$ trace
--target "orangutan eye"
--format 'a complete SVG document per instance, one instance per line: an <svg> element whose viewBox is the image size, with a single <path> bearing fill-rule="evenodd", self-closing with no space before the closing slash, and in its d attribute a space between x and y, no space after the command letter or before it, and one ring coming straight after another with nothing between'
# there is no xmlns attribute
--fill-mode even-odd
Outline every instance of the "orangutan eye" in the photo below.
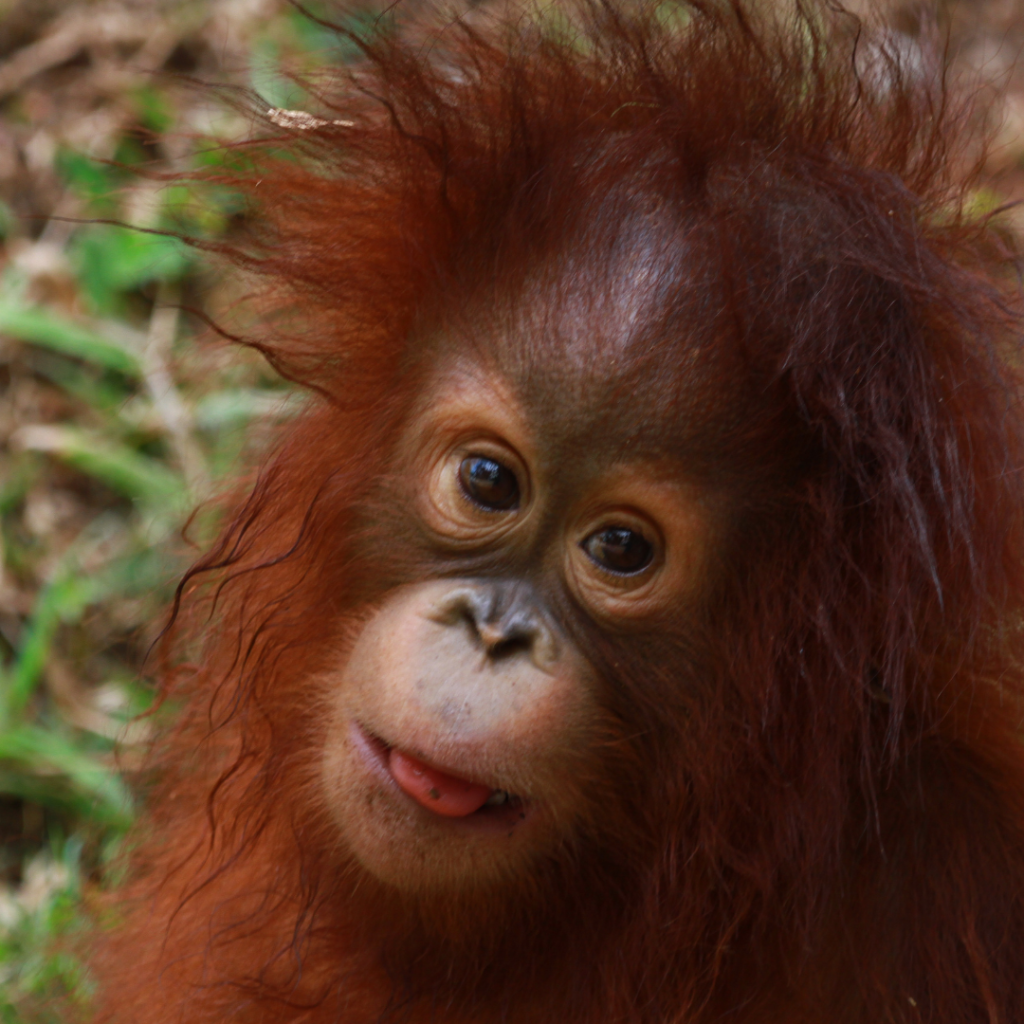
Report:
<svg viewBox="0 0 1024 1024"><path fill-rule="evenodd" d="M607 571L621 575L633 575L640 572L650 564L653 556L653 547L639 532L624 527L612 526L593 532L582 542L581 547L596 564Z"/></svg>
<svg viewBox="0 0 1024 1024"><path fill-rule="evenodd" d="M501 511L510 510L518 506L520 495L519 485L515 474L505 466L493 459L483 455L471 455L462 460L459 469L459 479L464 492L469 499L484 509L492 511Z"/></svg>

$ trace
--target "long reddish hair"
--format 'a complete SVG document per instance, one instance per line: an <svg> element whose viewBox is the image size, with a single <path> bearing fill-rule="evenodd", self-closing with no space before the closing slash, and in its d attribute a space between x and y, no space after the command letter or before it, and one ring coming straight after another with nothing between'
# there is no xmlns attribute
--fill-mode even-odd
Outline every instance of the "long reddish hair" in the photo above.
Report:
<svg viewBox="0 0 1024 1024"><path fill-rule="evenodd" d="M224 253L258 280L267 326L255 343L283 374L317 392L307 414L289 429L214 547L183 583L177 628L209 634L200 669L174 675L187 708L159 763L170 764L138 855L130 923L97 958L111 1017L156 1022L180 998L185 1019L427 1019L697 1021L731 1010L742 1019L802 1021L842 1003L852 1020L1008 1021L1024 989L1024 759L1020 746L1024 538L1017 290L1003 242L969 202L979 155L967 142L970 114L941 82L844 13L812 8L775 22L734 0L646 10L597 1L574 4L567 22L448 27L427 46L392 34L361 42L363 60L322 90L316 119L272 125L249 174L231 180L251 203L250 237ZM688 407L705 477L739 497L712 588L689 631L634 640L573 627L607 681L612 796L594 808L575 845L520 884L522 909L487 894L426 911L382 890L346 864L317 795L323 699L318 681L369 603L412 570L378 544L366 503L419 380L424 337L493 292L513 293L530 269L616 209L601 198L630 187L648 191L678 222L681 281L667 300L679 324L635 373L684 377L700 352L702 401ZM597 247L580 255L584 281L609 258Z"/></svg>

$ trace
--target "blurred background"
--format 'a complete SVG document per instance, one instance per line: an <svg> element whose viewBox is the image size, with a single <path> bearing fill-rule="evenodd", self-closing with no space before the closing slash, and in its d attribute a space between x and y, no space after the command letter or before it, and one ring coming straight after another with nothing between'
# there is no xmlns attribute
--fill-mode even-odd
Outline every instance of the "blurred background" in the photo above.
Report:
<svg viewBox="0 0 1024 1024"><path fill-rule="evenodd" d="M253 354L229 347L187 310L228 311L242 298L238 283L168 236L128 231L104 220L227 240L243 225L244 207L229 190L164 182L136 173L214 170L238 157L217 140L243 140L253 131L241 109L199 82L248 90L265 107L302 110L308 99L288 72L306 73L353 57L353 49L284 0L0 0L0 1023L57 1020L59 1001L87 1002L88 984L72 951L87 922L87 892L110 882L117 851L137 810L133 779L158 718L137 718L153 701L152 664L146 660L177 578L217 527L215 497L242 478L281 420L293 414L301 401ZM1024 42L1024 0L961 0L959 4L890 3L881 10L893 43L921 68L947 32L954 66L981 88L994 145L974 201L981 211L1024 197L1024 72L1017 67ZM1004 218L1009 231L1024 228L1024 214L1010 208ZM338 8L314 0L306 9L338 17Z"/></svg>

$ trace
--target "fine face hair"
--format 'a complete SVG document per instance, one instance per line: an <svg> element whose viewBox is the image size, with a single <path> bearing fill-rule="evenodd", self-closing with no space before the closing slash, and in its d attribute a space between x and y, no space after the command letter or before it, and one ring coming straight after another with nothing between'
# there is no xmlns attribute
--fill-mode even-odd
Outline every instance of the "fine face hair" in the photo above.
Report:
<svg viewBox="0 0 1024 1024"><path fill-rule="evenodd" d="M375 41L316 117L282 116L247 178L253 235L226 253L258 279L270 326L256 344L284 374L315 392L307 413L289 428L215 546L182 585L174 630L205 637L201 665L166 682L186 711L158 752L159 780L115 917L93 960L103 1022L443 1022L832 1024L1018 1022L1024 1009L1024 750L1020 742L1024 606L1024 508L1018 300L997 235L968 213L964 121L946 91L834 11L801 11L778 23L728 2L646 10L593 0L572 7L569 30L522 19L504 28L449 25L430 42Z"/></svg>

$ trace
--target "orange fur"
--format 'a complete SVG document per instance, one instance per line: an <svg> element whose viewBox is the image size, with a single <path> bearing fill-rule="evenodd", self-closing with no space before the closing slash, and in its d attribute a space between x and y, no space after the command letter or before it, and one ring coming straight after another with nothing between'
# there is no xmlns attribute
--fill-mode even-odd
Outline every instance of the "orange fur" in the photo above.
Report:
<svg viewBox="0 0 1024 1024"><path fill-rule="evenodd" d="M575 36L518 24L502 35L449 27L430 48L382 40L334 94L321 127L280 133L240 185L253 203L254 236L229 255L264 281L276 319L260 346L279 370L321 396L285 437L217 544L185 582L177 628L209 633L203 665L180 686L188 711L162 751L169 773L159 784L116 929L95 954L103 1022L550 1022L864 1024L911 1022L1011 1024L1024 1014L1024 749L1020 746L1024 602L1024 450L1015 347L1020 313L993 230L965 214L964 121L948 97L880 48L863 78L854 69L871 44L845 15L814 10L777 27L754 18L742 4L695 3L686 27L596 1L581 5ZM734 529L698 618L686 631L635 638L573 627L608 687L605 765L582 785L592 804L574 843L501 891L445 902L407 899L372 881L345 856L321 803L315 765L324 736L322 674L375 601L422 568L378 523L371 493L418 385L432 330L522 290L530 269L572 251L584 289L609 258L593 240L614 228L616 190L640 190L678 221L680 279L665 308L682 325L624 376L624 386L699 372L702 398L686 410L705 473L738 492Z"/></svg>

